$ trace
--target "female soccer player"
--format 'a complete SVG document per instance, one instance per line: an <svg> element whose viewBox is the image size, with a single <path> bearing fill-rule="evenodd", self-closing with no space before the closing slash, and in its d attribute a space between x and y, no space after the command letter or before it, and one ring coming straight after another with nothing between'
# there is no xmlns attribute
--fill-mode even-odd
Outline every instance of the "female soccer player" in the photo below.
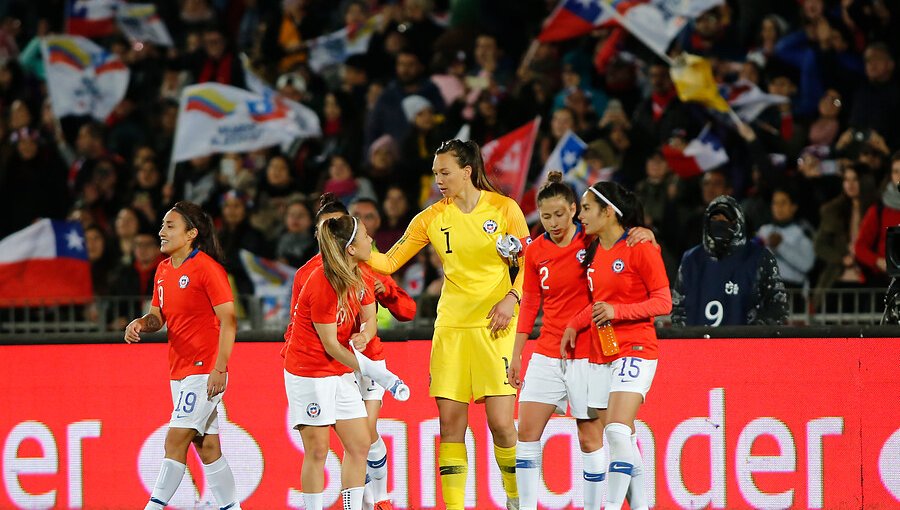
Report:
<svg viewBox="0 0 900 510"><path fill-rule="evenodd" d="M467 460L465 437L469 401L485 402L487 420L493 436L495 454L507 496L507 508L518 508L515 468L516 430L514 424L515 389L508 384L506 372L514 344L515 328L510 326L522 287L522 272L511 283L508 265L496 253L496 239L505 233L524 239L529 233L524 216L516 202L500 193L487 178L479 146L475 143L450 140L442 144L435 153L433 171L437 184L444 198L418 214L412 221L401 239L385 254L373 253L369 263L375 271L388 274L397 270L428 243L433 245L443 264L445 280L437 310L430 365L430 395L436 398L440 420L439 464L444 503L449 510L464 509Z"/></svg>
<svg viewBox="0 0 900 510"><path fill-rule="evenodd" d="M591 370L588 399L589 407L606 411L605 433L609 448L607 509L620 509L630 485L640 486L631 479L643 469L634 431L634 419L651 385L657 367L658 343L652 317L669 313L672 305L669 284L660 252L657 247L644 243L629 246L625 241L626 226L639 224L644 212L634 195L616 183L601 182L589 187L582 197L580 218L586 234L598 237L589 246L584 263L593 304L587 306L572 319L563 335L562 350L567 346L572 347L576 340L576 332L592 327L613 327L619 352L605 354L598 335L594 334L590 352ZM634 490L630 495L630 508L647 509L647 495Z"/></svg>
<svg viewBox="0 0 900 510"><path fill-rule="evenodd" d="M285 384L289 405L289 420L300 432L305 452L301 473L305 507L309 510L323 510L324 464L329 450L330 426L334 427L345 449L341 473L343 508L349 510L362 509L367 455L371 441L366 421L367 413L352 371L359 370L359 364L349 345L352 340L356 349L363 349L376 333L374 300L358 264L368 259L371 251L371 240L363 224L355 218L345 216L324 221L318 237L324 266L312 273L300 293L292 318L293 325L285 357ZM366 324L362 331L353 334L357 324Z"/></svg>
<svg viewBox="0 0 900 510"><path fill-rule="evenodd" d="M369 490L375 510L390 510L392 506L388 498L387 483L387 447L377 431L377 425L385 389L376 383L369 377L357 373L357 380L367 412L371 443L367 458L367 498ZM374 273L366 263L359 265L368 282L375 284L368 290L374 293L376 303L387 308L397 320L405 322L413 319L416 312L416 302L389 276ZM320 232L320 227L324 221L349 215L347 208L332 193L324 193L320 199L320 206L316 216L316 232ZM292 311L300 293L313 271L322 267L322 256L320 252L295 272L292 290L291 305ZM363 354L386 369L385 360L380 338L376 335L368 344ZM285 335L286 344L282 351L283 357L293 328L289 322Z"/></svg>
<svg viewBox="0 0 900 510"><path fill-rule="evenodd" d="M602 448L603 412L589 409L587 400L589 367L590 329L579 332L575 350L568 351L568 359L560 359L560 339L573 310L580 310L592 303L582 262L588 242L581 225L573 221L576 213L576 197L571 187L562 183L562 172L550 172L547 183L537 194L537 205L545 233L528 246L522 268L524 275L524 290L513 355L508 372L510 385L520 389L516 476L520 495L520 510L533 510L537 508L537 488L540 480L542 453L540 438L554 410L565 411L567 401L572 415L576 419L584 467L584 500L586 509L600 509L602 495L602 483L606 474L605 452ZM543 323L525 380L521 380L522 352L542 304ZM629 230L628 243L654 241L652 232L644 228Z"/></svg>
<svg viewBox="0 0 900 510"><path fill-rule="evenodd" d="M165 324L168 329L170 383L174 408L165 442L165 456L146 510L158 510L165 507L177 489L184 475L187 451L192 441L202 461L208 484L221 508L238 509L234 478L226 459L222 456L218 432L217 409L227 385L227 367L236 335L236 322L232 292L224 268L220 265L221 251L211 218L195 203L181 201L165 214L160 232L161 251L170 257L159 264L155 276L156 286L149 313L131 322L126 328L124 338L127 343L139 342L141 333L157 332Z"/></svg>

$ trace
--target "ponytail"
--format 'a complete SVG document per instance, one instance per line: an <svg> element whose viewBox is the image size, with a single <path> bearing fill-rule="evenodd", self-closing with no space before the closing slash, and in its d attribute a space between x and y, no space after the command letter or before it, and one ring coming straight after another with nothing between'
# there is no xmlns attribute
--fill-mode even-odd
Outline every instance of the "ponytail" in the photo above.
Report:
<svg viewBox="0 0 900 510"><path fill-rule="evenodd" d="M215 227L212 218L198 205L192 202L186 201L180 201L173 206L171 210L181 215L186 225L186 230L197 228L198 234L191 243L191 247L202 251L218 262L223 264L224 260L223 251L217 237Z"/></svg>
<svg viewBox="0 0 900 510"><path fill-rule="evenodd" d="M358 220L348 215L329 219L322 224L318 240L326 278L334 289L338 297L338 309L344 309L349 305L359 304L359 292L365 289L361 271L357 263L349 260L346 254L346 248L353 240L356 230Z"/></svg>
<svg viewBox="0 0 900 510"><path fill-rule="evenodd" d="M443 142L439 148L435 151L435 155L447 153L452 153L455 157L457 164L462 168L469 165L472 168L471 181L476 189L494 192L500 194L505 194L491 182L486 173L480 147L473 141L468 141L464 142L458 139L452 139Z"/></svg>

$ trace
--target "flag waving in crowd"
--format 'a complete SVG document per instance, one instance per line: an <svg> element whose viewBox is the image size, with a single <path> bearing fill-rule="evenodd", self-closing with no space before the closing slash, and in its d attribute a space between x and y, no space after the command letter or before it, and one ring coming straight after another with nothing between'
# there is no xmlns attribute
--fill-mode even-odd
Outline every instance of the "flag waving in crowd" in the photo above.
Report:
<svg viewBox="0 0 900 510"><path fill-rule="evenodd" d="M115 30L115 20L116 12L119 6L119 0L66 0L65 4L66 10L66 33L87 37L102 37L112 35Z"/></svg>
<svg viewBox="0 0 900 510"><path fill-rule="evenodd" d="M545 21L537 40L544 42L560 41L584 35L589 33L600 25L613 19L613 15L609 12L614 9L615 2L609 3L598 0L562 0Z"/></svg>
<svg viewBox="0 0 900 510"><path fill-rule="evenodd" d="M69 115L90 115L99 120L105 120L125 95L128 85L130 74L129 70L118 57L85 38L78 36L51 36L44 39L41 46L53 111L57 118Z"/></svg>
<svg viewBox="0 0 900 510"><path fill-rule="evenodd" d="M291 292L294 274L297 269L283 263L260 257L247 250L242 249L239 254L240 260L254 287L254 295L261 298L263 309L263 319L267 322L282 323L289 318L290 310Z"/></svg>
<svg viewBox="0 0 900 510"><path fill-rule="evenodd" d="M291 109L280 96L272 94L256 94L235 87L213 83L204 83L185 88L182 94L172 158L176 162L214 153L248 151L288 143L299 137L310 135L302 130Z"/></svg>
<svg viewBox="0 0 900 510"><path fill-rule="evenodd" d="M534 147L535 140L540 123L540 116L532 121L499 138L488 143L482 147L485 170L491 178L495 185L516 201L521 201Z"/></svg>
<svg viewBox="0 0 900 510"><path fill-rule="evenodd" d="M123 3L117 8L116 19L118 27L129 40L135 43L142 43L149 42L160 46L173 47L173 41L165 25L157 12L156 5L149 3Z"/></svg>
<svg viewBox="0 0 900 510"><path fill-rule="evenodd" d="M245 80L247 87L250 91L263 96L273 96L287 105L292 112L302 133L302 137L319 137L322 133L320 121L318 115L311 109L305 105L287 98L279 94L257 75L252 70L248 59L245 55L241 55L241 60L244 67Z"/></svg>
<svg viewBox="0 0 900 510"><path fill-rule="evenodd" d="M695 139L691 141L682 149L665 144L662 149L663 155L672 170L683 178L690 178L718 167L728 162L729 158L721 141L715 133L711 131L708 124Z"/></svg>
<svg viewBox="0 0 900 510"><path fill-rule="evenodd" d="M315 38L309 42L309 65L316 72L320 72L324 69L343 63L349 56L366 53L368 49L370 40L381 20L381 16L373 16L360 26L353 29L346 27L331 33Z"/></svg>
<svg viewBox="0 0 900 510"><path fill-rule="evenodd" d="M93 292L91 276L84 234L80 223L43 219L0 240L0 306L21 306L29 304L45 304L54 302L83 303L92 300Z"/></svg>

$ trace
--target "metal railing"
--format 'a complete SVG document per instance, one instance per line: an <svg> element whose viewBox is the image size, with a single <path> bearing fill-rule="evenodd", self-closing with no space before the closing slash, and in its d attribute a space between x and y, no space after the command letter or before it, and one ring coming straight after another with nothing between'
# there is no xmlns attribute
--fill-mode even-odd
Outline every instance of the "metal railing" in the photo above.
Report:
<svg viewBox="0 0 900 510"><path fill-rule="evenodd" d="M121 296L103 296L87 304L63 304L51 303L5 308L0 308L0 334L47 333L93 333L123 330L129 321L145 313L149 306L149 297ZM832 289L818 296L803 290L790 290L790 325L875 325L879 323L884 309L885 289ZM254 296L241 296L237 305L239 330L284 331L288 318L286 312L272 307L271 300ZM422 296L417 299L418 309L416 317L408 323L391 322L380 326L381 330L403 331L434 326L437 296Z"/></svg>

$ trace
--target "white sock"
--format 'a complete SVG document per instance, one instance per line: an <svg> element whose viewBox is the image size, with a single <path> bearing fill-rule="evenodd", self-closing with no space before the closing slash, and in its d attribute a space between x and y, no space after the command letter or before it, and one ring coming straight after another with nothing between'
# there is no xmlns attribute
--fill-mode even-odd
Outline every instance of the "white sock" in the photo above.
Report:
<svg viewBox="0 0 900 510"><path fill-rule="evenodd" d="M304 506L306 510L323 510L323 493L303 493Z"/></svg>
<svg viewBox="0 0 900 510"><path fill-rule="evenodd" d="M634 462L634 452L631 441L631 428L621 423L610 423L605 428L609 449L610 462L607 475L608 484L607 509L619 510L623 503L631 481Z"/></svg>
<svg viewBox="0 0 900 510"><path fill-rule="evenodd" d="M519 494L519 506L520 510L536 510L537 506L537 496L540 479L542 459L542 449L540 441L526 442L518 441L516 447L516 478Z"/></svg>
<svg viewBox="0 0 900 510"><path fill-rule="evenodd" d="M182 480L186 467L186 465L171 459L164 458L162 462L159 474L155 485L151 493L150 500L144 510L158 510L164 508L176 491Z"/></svg>
<svg viewBox="0 0 900 510"><path fill-rule="evenodd" d="M649 501L647 496L643 474L643 463L641 454L638 447L636 434L631 435L634 459L632 474L632 478L627 493L627 497L631 510L648 510Z"/></svg>
<svg viewBox="0 0 900 510"><path fill-rule="evenodd" d="M232 471L225 457L221 456L220 458L210 464L204 464L203 467L206 478L212 492L221 510L240 510L240 504L237 500L235 482Z"/></svg>
<svg viewBox="0 0 900 510"><path fill-rule="evenodd" d="M371 444L367 457L367 473L369 480L367 487L371 490L373 499L375 503L389 499L388 496L387 486L388 482L387 475L387 449L383 440L380 435L377 440Z"/></svg>
<svg viewBox="0 0 900 510"><path fill-rule="evenodd" d="M606 453L606 446L589 453L582 452L583 464L583 478L584 506L585 510L600 510L602 507L604 482L606 478L606 468L607 464Z"/></svg>
<svg viewBox="0 0 900 510"><path fill-rule="evenodd" d="M364 510L373 510L374 508L375 501L371 487L371 477L367 473L366 478L366 483L364 488L363 507Z"/></svg>
<svg viewBox="0 0 900 510"><path fill-rule="evenodd" d="M343 510L362 510L364 487L354 487L341 490L343 505Z"/></svg>

